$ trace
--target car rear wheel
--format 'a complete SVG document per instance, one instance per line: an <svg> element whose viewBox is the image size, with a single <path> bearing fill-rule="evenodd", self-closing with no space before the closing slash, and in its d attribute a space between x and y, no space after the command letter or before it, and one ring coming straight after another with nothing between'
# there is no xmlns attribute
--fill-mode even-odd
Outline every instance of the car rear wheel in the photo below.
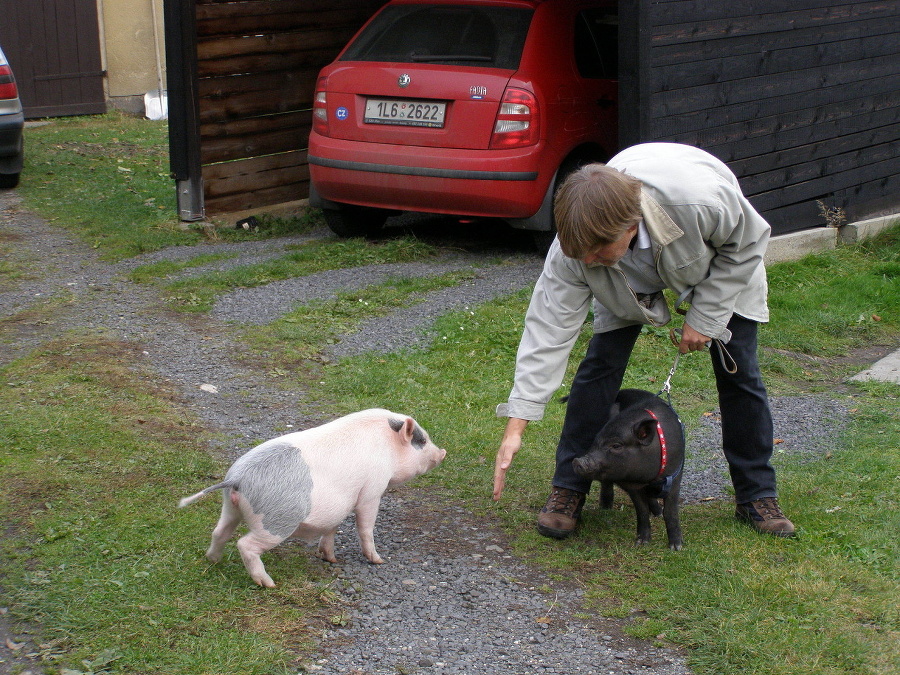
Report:
<svg viewBox="0 0 900 675"><path fill-rule="evenodd" d="M0 174L0 189L8 189L17 187L18 183L19 185L20 176L19 172L14 174Z"/></svg>
<svg viewBox="0 0 900 675"><path fill-rule="evenodd" d="M553 242L556 236L556 230L555 227L549 231L544 231L538 230L532 231L532 237L535 249L539 255L546 257Z"/></svg>
<svg viewBox="0 0 900 675"><path fill-rule="evenodd" d="M383 227L389 214L387 210L370 207L343 204L336 208L323 208L323 215L327 225L334 233L341 237L371 237L377 235Z"/></svg>
<svg viewBox="0 0 900 675"><path fill-rule="evenodd" d="M555 238L557 232L554 220L553 209L554 197L559 187L571 173L590 163L595 162L606 161L589 155L576 155L570 157L562 163L555 177L551 193L545 201L540 210L533 218L539 224L538 228L531 231L536 250L541 256L546 256Z"/></svg>

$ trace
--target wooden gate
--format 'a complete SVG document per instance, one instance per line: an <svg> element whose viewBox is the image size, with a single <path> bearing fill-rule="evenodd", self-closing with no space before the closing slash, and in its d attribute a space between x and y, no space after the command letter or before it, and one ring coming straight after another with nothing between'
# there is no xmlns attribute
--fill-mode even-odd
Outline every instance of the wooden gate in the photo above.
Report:
<svg viewBox="0 0 900 675"><path fill-rule="evenodd" d="M106 109L96 0L0 0L0 42L15 74L26 118L104 113Z"/></svg>

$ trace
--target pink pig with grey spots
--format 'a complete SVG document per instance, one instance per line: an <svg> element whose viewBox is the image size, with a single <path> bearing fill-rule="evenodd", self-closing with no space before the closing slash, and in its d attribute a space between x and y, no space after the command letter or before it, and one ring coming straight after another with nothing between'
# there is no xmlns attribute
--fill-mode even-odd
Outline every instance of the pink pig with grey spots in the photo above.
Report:
<svg viewBox="0 0 900 675"><path fill-rule="evenodd" d="M274 587L274 582L266 572L260 555L291 537L312 541L319 540L318 556L334 564L334 539L337 528L351 512L355 512L358 536L363 554L372 564L384 563L375 548L373 533L381 498L387 488L401 484L432 469L444 459L446 451L436 446L425 431L413 418L383 409L369 409L345 416L323 425L269 440L255 447L235 461L222 481L180 501L179 507L188 506L214 490L223 490L222 510L206 555L213 563L221 560L223 547L243 520L250 531L238 540L237 546L247 571L259 586Z"/></svg>

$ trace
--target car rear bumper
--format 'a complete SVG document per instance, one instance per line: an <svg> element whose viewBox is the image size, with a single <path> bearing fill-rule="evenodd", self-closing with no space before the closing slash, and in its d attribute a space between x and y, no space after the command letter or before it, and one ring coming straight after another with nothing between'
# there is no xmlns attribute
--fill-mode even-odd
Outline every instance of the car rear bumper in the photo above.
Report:
<svg viewBox="0 0 900 675"><path fill-rule="evenodd" d="M0 156L6 156L14 154L20 149L23 132L24 122L24 116L22 112L16 113L0 115Z"/></svg>
<svg viewBox="0 0 900 675"><path fill-rule="evenodd" d="M310 138L309 159L311 180L319 196L330 201L401 210L503 218L525 218L534 214L540 207L553 171L541 171L536 158L542 151L540 144L523 149L481 151L374 144L332 139L313 133Z"/></svg>
<svg viewBox="0 0 900 675"><path fill-rule="evenodd" d="M20 173L23 163L23 135L24 117L22 113L6 115L0 116L0 173Z"/></svg>

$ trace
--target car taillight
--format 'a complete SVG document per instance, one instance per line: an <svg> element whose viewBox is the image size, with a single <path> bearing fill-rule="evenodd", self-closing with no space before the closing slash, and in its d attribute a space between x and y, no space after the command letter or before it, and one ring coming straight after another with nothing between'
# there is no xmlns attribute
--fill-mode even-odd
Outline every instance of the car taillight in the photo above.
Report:
<svg viewBox="0 0 900 675"><path fill-rule="evenodd" d="M17 86L11 70L7 65L0 65L0 99L12 99L17 98L18 95Z"/></svg>
<svg viewBox="0 0 900 675"><path fill-rule="evenodd" d="M499 149L520 147L535 144L538 140L539 129L538 120L538 110L536 97L527 90L509 87L504 93L496 119L490 145L491 149Z"/></svg>
<svg viewBox="0 0 900 675"><path fill-rule="evenodd" d="M327 85L327 78L321 77L317 81L313 104L313 117L312 124L313 130L321 135L328 135L328 122L327 95L325 90Z"/></svg>

